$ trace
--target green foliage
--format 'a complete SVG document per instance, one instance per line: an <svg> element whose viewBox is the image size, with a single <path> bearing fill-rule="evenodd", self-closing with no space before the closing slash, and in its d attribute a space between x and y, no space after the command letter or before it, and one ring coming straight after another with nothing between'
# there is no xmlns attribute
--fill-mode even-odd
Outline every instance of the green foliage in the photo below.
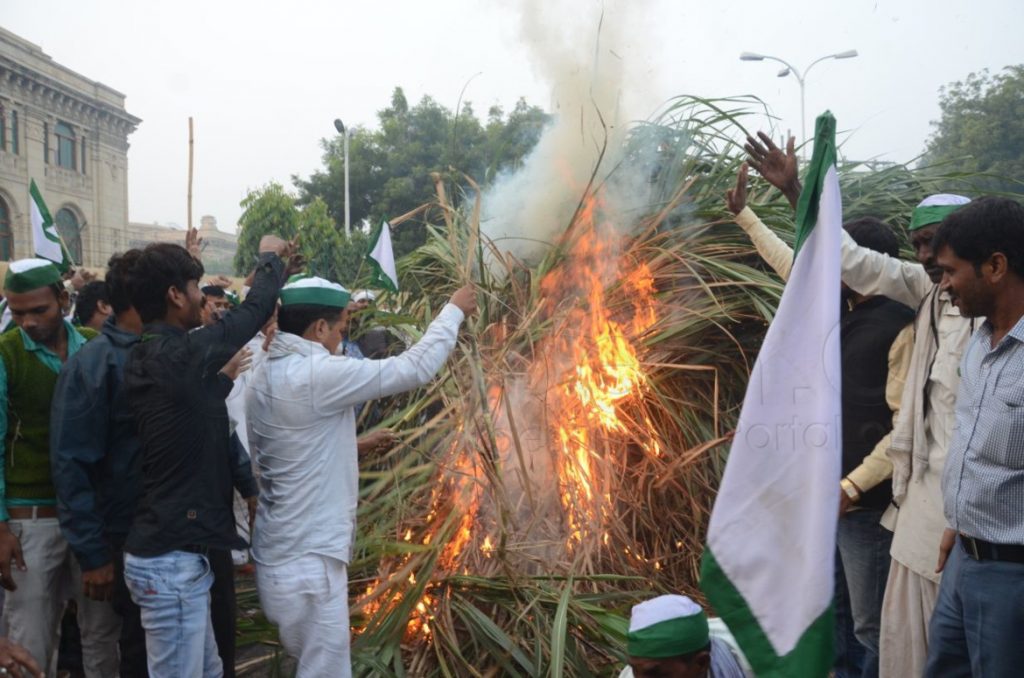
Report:
<svg viewBox="0 0 1024 678"><path fill-rule="evenodd" d="M307 273L339 282L347 287L356 286L364 257L368 249L367 234L355 230L347 240L330 217L326 203L318 197L300 209L294 197L287 193L279 184L272 183L262 188L250 192L242 202L245 211L240 219L239 244L234 263L237 275L247 275L256 259L259 240L264 235L272 233L289 239L299 235L301 250L307 261Z"/></svg>
<svg viewBox="0 0 1024 678"><path fill-rule="evenodd" d="M507 117L500 107L490 108L485 126L477 117L471 104L463 103L456 114L427 95L411 108L401 88L396 88L389 106L378 112L379 129L356 128L349 132L350 213L354 231L360 230L365 219L374 228L382 221L399 216L435 199L432 172L448 173L450 168L468 175L483 185L501 172L518 167L537 141L548 117L539 107L529 105L521 99ZM323 167L306 179L293 175L292 180L299 192L298 204L305 205L320 197L326 204L329 214L339 226L344 220L343 177L343 137L322 140ZM406 254L424 243L427 238L424 221L410 220L396 227L392 235L396 256Z"/></svg>
<svg viewBox="0 0 1024 678"><path fill-rule="evenodd" d="M965 80L952 83L940 90L941 120L932 123L935 130L927 145L926 160L931 164L948 162L958 171L984 175L972 182L978 190L990 192L1020 192L1024 186L1020 178L1024 175L1024 65L1013 65L994 75L985 70L970 74Z"/></svg>
<svg viewBox="0 0 1024 678"><path fill-rule="evenodd" d="M240 276L246 276L253 268L257 259L260 239L266 234L274 234L286 239L294 238L299 233L299 214L293 197L288 194L280 184L273 182L261 188L249 192L239 205L245 210L239 219L238 245L234 260L235 273Z"/></svg>

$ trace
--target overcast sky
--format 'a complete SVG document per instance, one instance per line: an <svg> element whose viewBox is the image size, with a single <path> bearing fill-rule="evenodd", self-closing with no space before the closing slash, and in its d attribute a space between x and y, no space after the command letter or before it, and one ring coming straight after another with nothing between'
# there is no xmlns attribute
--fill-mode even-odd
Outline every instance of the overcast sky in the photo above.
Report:
<svg viewBox="0 0 1024 678"><path fill-rule="evenodd" d="M307 175L320 165L319 139L333 133L332 121L339 116L349 125L373 126L396 84L404 87L411 102L426 94L453 108L465 83L475 74L466 95L481 115L495 102L509 109L520 96L547 108L551 101L549 85L520 32L522 3L485 0L377 1L304 0L274 1L4 0L0 24L37 45L58 62L127 94L127 110L144 121L129 139L129 219L140 222L186 223L187 117L196 118L195 218L212 213L223 230L232 230L241 211L237 204L247 191L274 179L288 185L292 173ZM716 96L751 94L761 97L794 133L800 126L799 89L793 77L777 78L778 64L739 61L738 54L745 50L780 56L801 69L818 56L857 48L859 58L818 64L807 79L807 118L830 107L842 129L851 131L844 150L851 157L907 161L919 155L938 111L938 87L981 69L1024 63L1024 0L731 0L631 0L628 36L616 49L632 73L625 85L637 100L654 103L682 93ZM566 44L585 39L603 7L598 0L550 0L545 5Z"/></svg>

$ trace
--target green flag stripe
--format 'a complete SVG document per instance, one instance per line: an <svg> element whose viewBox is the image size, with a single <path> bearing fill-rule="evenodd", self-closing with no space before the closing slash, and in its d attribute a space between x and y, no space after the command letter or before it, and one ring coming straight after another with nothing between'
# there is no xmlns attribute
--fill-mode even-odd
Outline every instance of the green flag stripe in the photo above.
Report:
<svg viewBox="0 0 1024 678"><path fill-rule="evenodd" d="M756 675L762 678L791 678L797 676L827 676L834 660L833 635L834 612L831 605L807 627L794 649L784 655L778 655L744 598L718 564L711 549L706 548L702 557L700 585L716 613L724 619Z"/></svg>
<svg viewBox="0 0 1024 678"><path fill-rule="evenodd" d="M394 281L385 273L379 263L368 254L366 258L373 270L372 285L385 289L393 293L398 291Z"/></svg>
<svg viewBox="0 0 1024 678"><path fill-rule="evenodd" d="M796 236L794 250L795 257L815 226L817 219L820 196L828 170L836 164L836 150L835 141L836 121L831 112L827 111L817 118L814 144L812 158L805 177L804 185L797 204L796 227Z"/></svg>
<svg viewBox="0 0 1024 678"><path fill-rule="evenodd" d="M30 183L30 194L38 209L43 219L44 227L52 224L53 220L33 178Z"/></svg>

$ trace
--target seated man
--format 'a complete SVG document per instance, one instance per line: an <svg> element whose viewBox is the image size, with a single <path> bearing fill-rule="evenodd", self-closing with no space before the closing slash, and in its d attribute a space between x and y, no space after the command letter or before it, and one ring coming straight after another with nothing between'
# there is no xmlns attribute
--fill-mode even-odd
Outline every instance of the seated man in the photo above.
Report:
<svg viewBox="0 0 1024 678"><path fill-rule="evenodd" d="M433 378L454 348L460 323L477 308L473 286L458 289L415 345L399 356L373 362L335 355L347 321L349 294L342 286L320 278L306 278L287 285L282 289L277 331L262 367L252 378L247 406L250 447L259 469L260 496L253 539L260 602L268 619L279 626L280 639L288 652L299 659L297 676L350 676L347 569L354 535L358 493L358 460L354 404L423 386Z"/></svg>
<svg viewBox="0 0 1024 678"><path fill-rule="evenodd" d="M688 597L679 595L662 595L632 607L628 638L629 665L620 673L619 678L741 678L752 675L727 628L719 619L709 620L702 608Z"/></svg>

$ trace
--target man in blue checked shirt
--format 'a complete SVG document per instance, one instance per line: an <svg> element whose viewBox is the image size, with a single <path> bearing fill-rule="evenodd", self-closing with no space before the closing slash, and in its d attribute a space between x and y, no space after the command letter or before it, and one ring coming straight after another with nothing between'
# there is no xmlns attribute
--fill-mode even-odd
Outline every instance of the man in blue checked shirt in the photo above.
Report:
<svg viewBox="0 0 1024 678"><path fill-rule="evenodd" d="M940 548L938 570L944 570L936 608L929 628L930 642L926 676L1018 676L1024 663L1024 464L1024 206L1007 198L980 198L945 218L932 244L944 273L942 283L964 316L986 318L972 337L963 355L954 429L943 477L944 512L947 524Z"/></svg>

